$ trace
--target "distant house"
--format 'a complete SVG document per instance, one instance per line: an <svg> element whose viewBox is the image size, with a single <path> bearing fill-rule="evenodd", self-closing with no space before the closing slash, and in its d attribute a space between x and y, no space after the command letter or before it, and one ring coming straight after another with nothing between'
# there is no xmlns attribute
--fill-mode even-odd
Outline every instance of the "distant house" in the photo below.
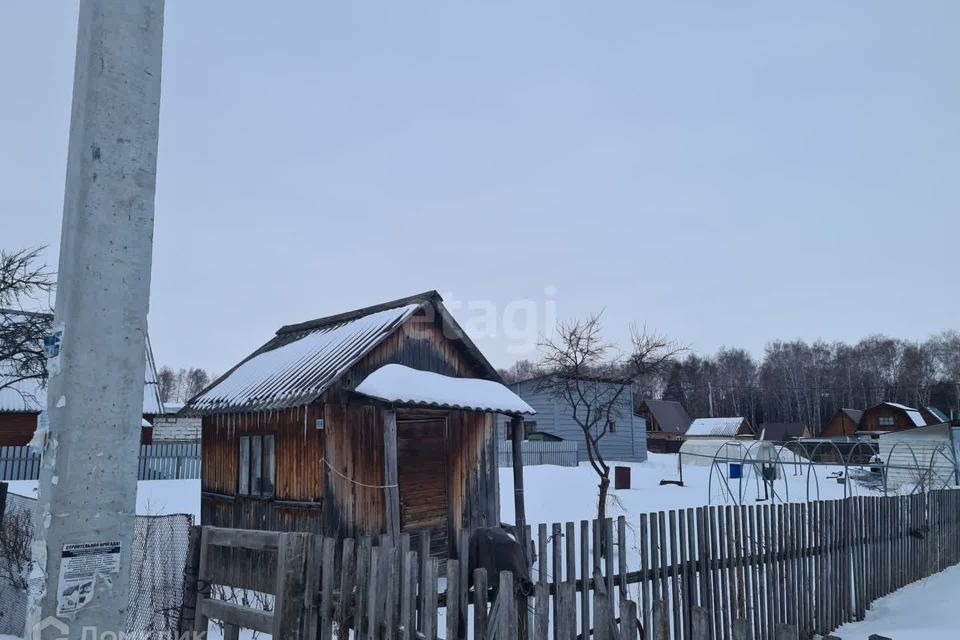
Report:
<svg viewBox="0 0 960 640"><path fill-rule="evenodd" d="M555 395L544 383L544 375L510 384L509 388L536 411L536 416L524 420L525 436L529 438L537 431L578 443L578 461L588 461L582 428L573 420L573 409L567 401ZM627 385L617 403L616 416L609 426L608 431L600 440L600 451L606 461L642 462L647 459L646 421L633 413L634 399L631 385ZM501 420L498 438L504 440L508 438L507 420ZM612 392L619 387L618 383L595 380L596 384L609 384Z"/></svg>
<svg viewBox="0 0 960 640"><path fill-rule="evenodd" d="M201 438L201 419L194 416L181 416L176 414L183 409L184 404L168 402L164 404L165 415L156 417L153 422L153 443L170 442L199 442Z"/></svg>
<svg viewBox="0 0 960 640"><path fill-rule="evenodd" d="M660 453L674 453L678 451L684 436L692 421L686 410L681 403L672 400L643 400L638 409L638 413L646 422L648 451Z"/></svg>
<svg viewBox="0 0 960 640"><path fill-rule="evenodd" d="M824 427L819 437L828 438L839 438L852 436L857 431L864 411L855 409L843 408L836 412L829 422Z"/></svg>
<svg viewBox="0 0 960 640"><path fill-rule="evenodd" d="M754 434L750 421L743 417L721 417L717 418L698 418L691 423L685 434L687 439L696 438L752 438Z"/></svg>
<svg viewBox="0 0 960 640"><path fill-rule="evenodd" d="M38 426L46 423L47 392L45 379L30 379L16 382L0 390L0 446L24 446L29 443ZM160 398L155 365L151 346L148 338L146 346L146 361L143 400L143 419L140 425L141 431L141 442L145 444L152 442L152 420L164 413ZM0 363L0 373L4 370Z"/></svg>
<svg viewBox="0 0 960 640"><path fill-rule="evenodd" d="M930 406L920 407L919 411L924 418L928 425L941 424L950 422L950 418L941 410L935 407Z"/></svg>
<svg viewBox="0 0 960 640"><path fill-rule="evenodd" d="M927 426L927 422L919 410L901 404L890 402L883 402L864 411L858 426L858 432L883 432L900 431Z"/></svg>
<svg viewBox="0 0 960 640"><path fill-rule="evenodd" d="M791 423L763 423L756 434L756 439L771 442L787 442L804 438L809 438L811 434L807 424L799 422Z"/></svg>

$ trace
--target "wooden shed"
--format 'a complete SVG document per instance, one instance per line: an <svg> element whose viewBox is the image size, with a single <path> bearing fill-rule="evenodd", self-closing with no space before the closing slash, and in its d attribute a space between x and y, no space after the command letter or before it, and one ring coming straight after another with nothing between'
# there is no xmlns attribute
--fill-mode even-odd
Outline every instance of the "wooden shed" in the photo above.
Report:
<svg viewBox="0 0 960 640"><path fill-rule="evenodd" d="M864 411L857 431L866 432L884 432L899 431L927 426L927 422L918 410L898 403L884 402L869 408Z"/></svg>
<svg viewBox="0 0 960 640"><path fill-rule="evenodd" d="M499 375L444 307L440 295L430 292L282 328L269 341L186 404L182 414L202 416L202 520L205 525L281 531L308 531L343 537L430 531L433 554L443 558L460 529L499 524L496 415L528 415L534 410L503 385Z"/></svg>

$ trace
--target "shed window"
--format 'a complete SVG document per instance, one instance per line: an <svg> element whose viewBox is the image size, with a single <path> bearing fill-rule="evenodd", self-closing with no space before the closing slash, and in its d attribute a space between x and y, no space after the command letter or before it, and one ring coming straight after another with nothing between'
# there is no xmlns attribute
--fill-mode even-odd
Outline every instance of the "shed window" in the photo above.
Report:
<svg viewBox="0 0 960 640"><path fill-rule="evenodd" d="M895 426L895 418L892 416L879 416L879 426Z"/></svg>
<svg viewBox="0 0 960 640"><path fill-rule="evenodd" d="M608 431L611 432L616 432L617 430L617 424L615 419L612 419L608 420Z"/></svg>
<svg viewBox="0 0 960 640"><path fill-rule="evenodd" d="M240 443L238 489L239 495L263 497L273 497L275 490L275 474L276 470L275 451L275 435L267 435L241 436Z"/></svg>

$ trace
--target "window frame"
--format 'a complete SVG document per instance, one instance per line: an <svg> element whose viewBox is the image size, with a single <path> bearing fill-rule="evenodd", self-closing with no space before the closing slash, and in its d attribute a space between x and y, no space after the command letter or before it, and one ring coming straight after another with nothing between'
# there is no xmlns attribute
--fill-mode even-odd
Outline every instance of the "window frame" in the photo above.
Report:
<svg viewBox="0 0 960 640"><path fill-rule="evenodd" d="M237 496L246 498L263 499L274 499L276 494L276 446L277 438L274 432L247 434L239 435L237 481Z"/></svg>

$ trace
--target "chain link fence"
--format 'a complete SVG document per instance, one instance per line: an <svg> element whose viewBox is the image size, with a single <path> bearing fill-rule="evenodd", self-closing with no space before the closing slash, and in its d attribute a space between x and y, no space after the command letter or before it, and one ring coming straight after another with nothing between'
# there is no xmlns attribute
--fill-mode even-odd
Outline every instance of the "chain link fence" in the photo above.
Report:
<svg viewBox="0 0 960 640"><path fill-rule="evenodd" d="M126 632L135 637L159 637L164 633L176 634L182 609L184 572L187 560L190 530L193 524L193 516L187 513L158 516L137 516L132 551L130 589ZM7 493L6 508L2 514L2 529L0 533L0 633L19 637L23 634L26 622L27 593L25 576L29 571L30 538L32 531L32 517L37 508L37 500Z"/></svg>

